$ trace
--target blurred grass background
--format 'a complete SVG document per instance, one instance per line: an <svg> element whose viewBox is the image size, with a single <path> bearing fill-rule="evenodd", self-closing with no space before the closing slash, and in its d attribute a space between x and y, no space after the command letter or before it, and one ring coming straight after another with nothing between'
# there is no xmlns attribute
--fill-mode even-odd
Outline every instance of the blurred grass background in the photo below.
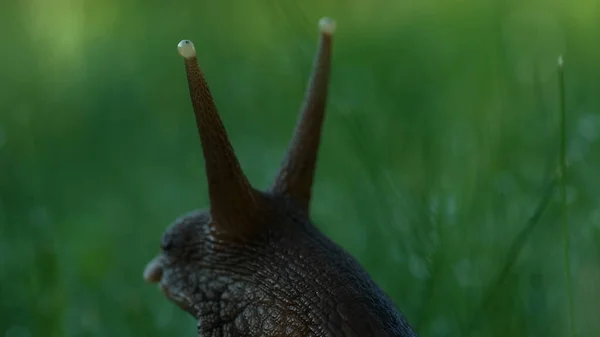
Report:
<svg viewBox="0 0 600 337"><path fill-rule="evenodd" d="M569 336L569 329L560 200L556 192L533 228L527 222L543 199L558 166L560 132L556 59L564 53L568 122L567 155L570 165L567 189L572 248L573 302L579 336L600 336L600 170L598 139L600 130L600 3L596 0L315 1L157 1L25 0L2 2L0 14L0 336L195 336L194 320L165 300L158 290L142 281L143 266L157 251L163 229L180 214L208 204L200 147L186 86L183 64L175 49L180 39L192 38L243 167L256 186L267 187L277 169L294 126L317 41L316 21L325 14L337 20L332 83L313 205L313 218L322 230L357 257L394 300L422 336Z"/></svg>

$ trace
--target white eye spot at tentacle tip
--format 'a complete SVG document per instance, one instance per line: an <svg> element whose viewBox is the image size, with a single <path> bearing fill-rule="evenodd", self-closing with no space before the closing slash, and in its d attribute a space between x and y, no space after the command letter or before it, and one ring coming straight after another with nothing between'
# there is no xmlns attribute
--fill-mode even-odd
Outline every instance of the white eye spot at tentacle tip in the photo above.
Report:
<svg viewBox="0 0 600 337"><path fill-rule="evenodd" d="M196 56L196 53L194 45L190 40L183 40L178 44L177 48L180 55L185 58L188 59Z"/></svg>
<svg viewBox="0 0 600 337"><path fill-rule="evenodd" d="M563 57L561 54L558 58L558 65L559 67L563 67L563 62L564 64Z"/></svg>
<svg viewBox="0 0 600 337"><path fill-rule="evenodd" d="M319 28L321 32L321 33L331 35L335 32L336 28L336 24L334 20L328 17L324 17L319 20Z"/></svg>

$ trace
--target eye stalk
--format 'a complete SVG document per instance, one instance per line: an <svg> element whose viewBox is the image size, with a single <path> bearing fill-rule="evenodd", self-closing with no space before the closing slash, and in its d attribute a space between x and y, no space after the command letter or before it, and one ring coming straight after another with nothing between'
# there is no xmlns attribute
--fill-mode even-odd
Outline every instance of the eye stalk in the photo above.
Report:
<svg viewBox="0 0 600 337"><path fill-rule="evenodd" d="M312 193L312 187L315 174L322 127L324 122L330 74L333 38L336 27L335 21L327 17L322 17L318 24L320 35L318 49L314 59L312 73L306 89L304 98L293 136L272 189L273 193L290 198L307 213L310 213L310 204Z"/></svg>
<svg viewBox="0 0 600 337"><path fill-rule="evenodd" d="M258 191L253 188L244 173L233 149L204 75L199 65L194 44L189 40L182 40L178 45L178 52L184 59L189 92L199 134L203 153L208 186L208 191L210 202L210 211L212 220L220 235L237 236L246 236L254 234L264 222L263 219L265 207Z"/></svg>
<svg viewBox="0 0 600 337"><path fill-rule="evenodd" d="M179 54L186 59L188 59L192 58L196 56L196 51L193 43L189 40L183 40L178 44L177 48Z"/></svg>

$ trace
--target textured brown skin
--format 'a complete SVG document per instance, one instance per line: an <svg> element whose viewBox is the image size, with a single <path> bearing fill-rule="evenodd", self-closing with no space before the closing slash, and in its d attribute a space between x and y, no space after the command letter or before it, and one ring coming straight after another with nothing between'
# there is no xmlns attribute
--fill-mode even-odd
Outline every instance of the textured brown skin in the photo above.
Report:
<svg viewBox="0 0 600 337"><path fill-rule="evenodd" d="M186 49L185 65L192 103L203 149L211 208L193 212L175 221L163 236L161 247L162 253L149 264L145 272L146 280L158 283L165 296L198 319L199 336L387 336L408 337L416 335L389 298L350 255L323 235L310 221L309 206L325 109L330 69L332 30L323 30L312 76L292 141L274 184L268 192L261 192L253 188L241 169L195 55ZM193 47L189 41L182 41L184 48Z"/></svg>
<svg viewBox="0 0 600 337"><path fill-rule="evenodd" d="M161 245L163 252L163 271L161 286L167 297L198 319L198 333L202 336L417 336L389 298L350 255L319 232L297 205L280 197L263 194L264 199L271 208L270 216L265 224L265 231L246 239L231 240L220 236L207 210L193 212L177 220L165 233Z"/></svg>

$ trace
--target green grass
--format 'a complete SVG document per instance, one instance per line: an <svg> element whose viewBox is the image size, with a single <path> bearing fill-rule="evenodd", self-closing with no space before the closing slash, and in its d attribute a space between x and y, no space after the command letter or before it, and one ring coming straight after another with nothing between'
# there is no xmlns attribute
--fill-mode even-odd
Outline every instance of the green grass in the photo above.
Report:
<svg viewBox="0 0 600 337"><path fill-rule="evenodd" d="M320 228L355 256L392 297L422 336L599 336L597 313L600 293L600 153L597 142L600 135L600 46L596 43L600 24L600 5L591 0L559 1L306 1L301 4L278 2L200 1L184 3L61 0L52 2L16 2L3 7L0 16L0 153L0 336L194 336L194 320L165 300L156 288L142 282L143 265L156 253L163 229L180 214L208 204L201 151L188 98L182 61L175 49L180 39L192 38L244 170L258 187L268 186L281 160L295 122L316 45L316 22L323 14L337 18L331 90L314 195L313 218ZM556 76L556 57L566 54L565 81Z"/></svg>
<svg viewBox="0 0 600 337"><path fill-rule="evenodd" d="M568 212L567 189L567 152L566 148L567 140L567 119L565 95L564 62L561 55L558 60L558 73L560 113L560 128L561 132L560 143L560 172L561 180L560 189L562 212L562 221L564 244L565 272L566 276L566 287L568 306L570 328L571 336L576 336L576 323L574 311L574 302L572 290L572 285L570 245L570 233L568 225Z"/></svg>

